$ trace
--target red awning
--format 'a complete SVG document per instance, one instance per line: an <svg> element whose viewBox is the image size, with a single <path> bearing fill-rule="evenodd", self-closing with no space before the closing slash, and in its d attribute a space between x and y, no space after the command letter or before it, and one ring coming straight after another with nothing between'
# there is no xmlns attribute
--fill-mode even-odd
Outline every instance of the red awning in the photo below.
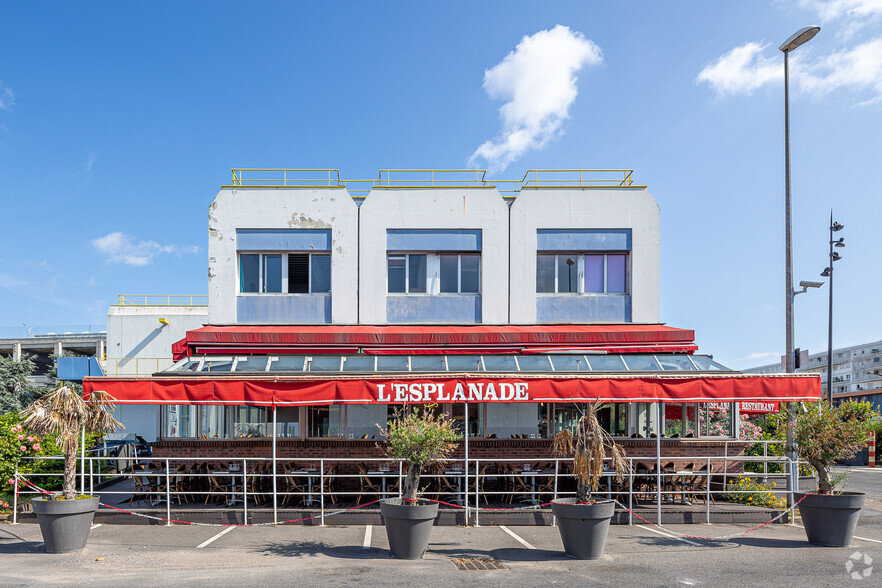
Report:
<svg viewBox="0 0 882 588"><path fill-rule="evenodd" d="M302 378L298 377L263 377L233 378L201 376L192 377L135 379L104 377L83 379L85 397L95 390L104 390L123 404L162 404L295 405L494 402L584 402L599 399L605 402L721 402L744 401L773 402L818 400L821 395L820 376L816 374L772 375L726 375L691 376L535 376L485 376L477 377L423 376L416 378L411 376Z"/></svg>
<svg viewBox="0 0 882 588"><path fill-rule="evenodd" d="M452 353L519 353L566 349L620 353L694 352L698 348L694 343L694 331L656 324L646 325L555 325L393 326L336 325L318 326L208 326L188 332L186 338L174 344L172 350L175 361L189 355L206 354L295 353L349 353L353 347L369 354Z"/></svg>

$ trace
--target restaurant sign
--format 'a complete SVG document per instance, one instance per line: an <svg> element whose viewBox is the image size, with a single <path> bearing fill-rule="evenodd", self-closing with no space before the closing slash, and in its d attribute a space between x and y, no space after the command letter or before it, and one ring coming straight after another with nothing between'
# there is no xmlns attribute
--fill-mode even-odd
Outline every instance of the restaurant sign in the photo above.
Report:
<svg viewBox="0 0 882 588"><path fill-rule="evenodd" d="M549 377L434 377L390 376L379 378L341 378L309 379L301 377L188 377L133 379L114 377L84 378L84 397L88 397L93 390L104 390L122 404L313 405L376 403L380 404L568 402L585 402L599 400L606 402L649 402L660 401L674 403L710 402L724 403L741 401L744 412L772 409L780 401L818 399L821 393L820 378L815 374L811 376L747 376L737 375L674 377L659 375L612 377L571 376Z"/></svg>

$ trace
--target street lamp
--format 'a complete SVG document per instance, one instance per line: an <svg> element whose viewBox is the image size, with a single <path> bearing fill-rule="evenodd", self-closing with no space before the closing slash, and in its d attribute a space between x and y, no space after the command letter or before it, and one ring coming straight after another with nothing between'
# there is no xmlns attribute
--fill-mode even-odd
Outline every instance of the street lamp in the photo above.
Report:
<svg viewBox="0 0 882 588"><path fill-rule="evenodd" d="M833 233L843 229L844 225L838 222L833 222L833 215L831 210L829 231L829 266L819 275L829 278L829 299L828 322L827 392L828 398L832 405L833 399L832 376L832 337L833 315L833 280L834 262L840 260L841 256L838 252L834 252L834 247L840 248L845 246L844 236L834 241L833 237Z"/></svg>
<svg viewBox="0 0 882 588"><path fill-rule="evenodd" d="M799 30L789 37L779 48L784 54L785 92L785 275L786 287L785 328L786 332L785 371L792 374L794 363L793 308L792 250L791 243L792 224L791 213L791 176L790 153L789 79L789 53L810 40L820 31L820 26L809 26ZM795 463L797 456L795 444L795 421L790 403L786 405L786 449L791 464ZM796 468L792 467L788 479L788 489L796 489ZM793 494L787 494L789 503Z"/></svg>

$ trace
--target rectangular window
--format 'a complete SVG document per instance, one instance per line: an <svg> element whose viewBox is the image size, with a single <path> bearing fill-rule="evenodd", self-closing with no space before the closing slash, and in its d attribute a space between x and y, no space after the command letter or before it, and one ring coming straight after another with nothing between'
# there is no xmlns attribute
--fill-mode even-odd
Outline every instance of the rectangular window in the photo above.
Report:
<svg viewBox="0 0 882 588"><path fill-rule="evenodd" d="M578 255L557 255L558 277L557 291L560 293L571 293L578 292Z"/></svg>
<svg viewBox="0 0 882 588"><path fill-rule="evenodd" d="M233 427L235 436L243 438L254 437L262 437L266 435L266 410L264 407L246 406L237 406L234 410L234 422Z"/></svg>
<svg viewBox="0 0 882 588"><path fill-rule="evenodd" d="M411 254L407 256L408 260L408 293L426 293L426 268L427 258L425 254Z"/></svg>
<svg viewBox="0 0 882 588"><path fill-rule="evenodd" d="M263 255L263 285L262 292L273 293L280 293L282 290L282 256L279 254Z"/></svg>
<svg viewBox="0 0 882 588"><path fill-rule="evenodd" d="M609 294L626 294L628 290L628 254L622 253L609 254L599 253L581 253L557 254L539 253L537 257L537 276L536 289L537 293Z"/></svg>
<svg viewBox="0 0 882 588"><path fill-rule="evenodd" d="M255 253L239 253L240 293L330 293L330 254L290 253L285 254Z"/></svg>
<svg viewBox="0 0 882 588"><path fill-rule="evenodd" d="M203 406L201 409L201 434L202 438L229 438L229 422L230 408L223 406Z"/></svg>
<svg viewBox="0 0 882 588"><path fill-rule="evenodd" d="M260 292L260 254L240 254L240 292L247 293Z"/></svg>
<svg viewBox="0 0 882 588"><path fill-rule="evenodd" d="M389 255L387 260L388 264L388 292L393 293L406 293L406 255Z"/></svg>
<svg viewBox="0 0 882 588"><path fill-rule="evenodd" d="M333 405L331 406L316 406L308 407L309 431L309 437L342 437L344 407L339 405Z"/></svg>
<svg viewBox="0 0 882 588"><path fill-rule="evenodd" d="M170 405L163 407L164 417L163 437L168 438L195 438L197 435L197 413L198 407L190 405Z"/></svg>
<svg viewBox="0 0 882 588"><path fill-rule="evenodd" d="M440 254L440 293L452 293L475 294L479 293L480 256L475 254Z"/></svg>
<svg viewBox="0 0 882 588"><path fill-rule="evenodd" d="M537 292L542 293L554 293L556 289L555 286L555 263L556 255L539 254L537 257Z"/></svg>
<svg viewBox="0 0 882 588"><path fill-rule="evenodd" d="M288 293L309 293L309 254L288 254Z"/></svg>

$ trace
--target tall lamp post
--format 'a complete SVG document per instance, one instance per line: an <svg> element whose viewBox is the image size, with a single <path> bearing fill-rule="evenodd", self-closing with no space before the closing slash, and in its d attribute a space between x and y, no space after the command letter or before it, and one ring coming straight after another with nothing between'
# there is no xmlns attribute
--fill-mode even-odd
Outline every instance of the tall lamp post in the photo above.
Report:
<svg viewBox="0 0 882 588"><path fill-rule="evenodd" d="M794 370L793 292L792 263L792 251L791 240L792 236L791 193L790 138L789 88L789 53L812 39L820 30L820 26L809 26L799 30L789 37L779 48L784 54L785 92L785 267L786 295L785 326L786 332L785 371L791 374ZM791 463L795 463L797 456L796 448L794 444L795 434L795 421L791 403L786 404L786 450ZM798 489L798 468L792 468L788 480L788 490ZM792 501L792 494L788 494L788 502Z"/></svg>
<svg viewBox="0 0 882 588"><path fill-rule="evenodd" d="M828 322L828 343L827 366L827 389L828 399L831 405L833 401L832 372L832 354L833 300L833 280L834 262L842 258L839 253L834 251L834 247L840 248L845 246L844 236L834 241L833 237L833 233L839 231L844 228L843 224L833 221L833 214L831 209L829 232L829 266L821 273L821 277L829 277L829 299Z"/></svg>

